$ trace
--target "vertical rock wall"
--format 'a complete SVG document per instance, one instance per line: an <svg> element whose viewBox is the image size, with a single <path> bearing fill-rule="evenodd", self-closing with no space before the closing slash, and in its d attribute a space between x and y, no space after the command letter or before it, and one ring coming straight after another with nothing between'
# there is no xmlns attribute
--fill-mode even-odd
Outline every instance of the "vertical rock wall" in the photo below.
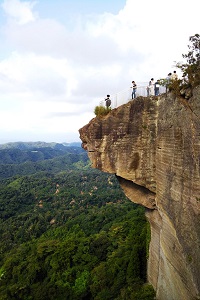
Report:
<svg viewBox="0 0 200 300"><path fill-rule="evenodd" d="M200 298L200 159L200 86L193 91L193 97L187 101L182 98L177 98L172 94L155 97L144 98L140 97L111 111L110 115L100 118L95 118L80 130L80 137L94 167L104 171L116 174L122 188L130 200L148 208L146 214L151 226L151 238L148 268L148 278L156 290L158 300L191 300Z"/></svg>

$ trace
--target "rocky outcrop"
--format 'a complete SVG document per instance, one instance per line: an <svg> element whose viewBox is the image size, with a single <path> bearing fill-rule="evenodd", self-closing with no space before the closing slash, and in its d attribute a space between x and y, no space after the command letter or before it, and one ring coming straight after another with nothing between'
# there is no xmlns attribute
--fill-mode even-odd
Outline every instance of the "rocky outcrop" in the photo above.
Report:
<svg viewBox="0 0 200 300"><path fill-rule="evenodd" d="M193 96L187 100L172 94L146 98L140 97L111 111L107 116L94 118L85 126L79 130L83 148L87 151L93 166L103 171L116 174L121 186L128 198L132 201L147 207L146 215L151 225L151 237L148 266L148 280L154 286L158 300L185 300L200 299L200 86L193 90Z"/></svg>

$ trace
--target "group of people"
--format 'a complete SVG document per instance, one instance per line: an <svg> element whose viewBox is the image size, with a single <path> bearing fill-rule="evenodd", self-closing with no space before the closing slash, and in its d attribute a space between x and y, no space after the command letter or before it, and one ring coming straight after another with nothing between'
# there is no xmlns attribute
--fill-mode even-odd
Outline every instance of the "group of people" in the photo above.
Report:
<svg viewBox="0 0 200 300"><path fill-rule="evenodd" d="M159 94L159 90L160 84L158 79L155 83L154 78L150 78L152 79L149 82L149 84L146 89L147 91L147 96L155 95L158 96ZM133 82L132 80L132 99L135 99L136 97L137 85L134 80Z"/></svg>
<svg viewBox="0 0 200 300"><path fill-rule="evenodd" d="M172 75L172 73L170 73L168 74L167 79L168 83L172 80L178 80L178 76L175 70Z"/></svg>
<svg viewBox="0 0 200 300"><path fill-rule="evenodd" d="M175 70L172 75L172 73L169 73L166 79L166 93L167 93L170 82L177 80L178 80L178 76Z"/></svg>
<svg viewBox="0 0 200 300"><path fill-rule="evenodd" d="M159 90L160 84L158 79L155 83L154 78L150 78L152 79L149 82L149 84L146 89L147 91L147 96L154 95L158 96L159 94ZM136 97L137 85L134 80L133 82L132 80L132 99L135 99Z"/></svg>
<svg viewBox="0 0 200 300"><path fill-rule="evenodd" d="M147 96L158 96L160 93L160 83L159 78L155 83L154 78L151 78L150 82L149 80L149 84L146 88L147 92ZM167 85L173 80L177 80L178 78L178 76L175 70L172 75L172 73L169 73L166 79L167 79ZM137 84L136 85L135 81L132 81L132 99L136 98Z"/></svg>
<svg viewBox="0 0 200 300"><path fill-rule="evenodd" d="M160 93L160 83L159 78L155 83L154 78L151 78L150 82L149 80L149 84L146 88L147 92L147 96L158 96ZM166 79L167 83L166 86L173 80L177 80L178 78L178 76L175 70L172 75L172 73L169 73ZM132 87L131 85L132 91L132 99L135 99L136 97L137 85L134 80L133 82L132 80ZM105 98L105 104L108 109L111 105L110 95L107 95L107 98Z"/></svg>
<svg viewBox="0 0 200 300"><path fill-rule="evenodd" d="M149 82L149 84L146 88L147 92L147 96L154 96L152 95L158 96L160 92L160 83L158 79L155 83L154 80L154 78L150 78L152 79Z"/></svg>

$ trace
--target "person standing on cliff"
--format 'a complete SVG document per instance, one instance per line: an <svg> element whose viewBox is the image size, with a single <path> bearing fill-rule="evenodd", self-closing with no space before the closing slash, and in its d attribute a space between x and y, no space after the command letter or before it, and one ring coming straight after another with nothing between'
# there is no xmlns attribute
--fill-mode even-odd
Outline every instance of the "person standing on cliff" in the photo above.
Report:
<svg viewBox="0 0 200 300"><path fill-rule="evenodd" d="M111 105L111 102L110 95L107 95L107 98L105 98L107 110Z"/></svg>
<svg viewBox="0 0 200 300"><path fill-rule="evenodd" d="M155 96L158 96L159 94L160 83L158 79L155 83Z"/></svg>
<svg viewBox="0 0 200 300"><path fill-rule="evenodd" d="M171 79L172 73L168 73L166 80L166 94L168 92L169 88L168 88L171 81Z"/></svg>
<svg viewBox="0 0 200 300"><path fill-rule="evenodd" d="M171 76L171 79L174 80L178 80L178 76L176 72L175 70Z"/></svg>
<svg viewBox="0 0 200 300"><path fill-rule="evenodd" d="M155 95L155 90L154 92L155 87L154 78L151 78L150 82L149 83L149 95L151 96Z"/></svg>
<svg viewBox="0 0 200 300"><path fill-rule="evenodd" d="M136 97L137 85L134 80L133 82L132 80L132 88L131 86L132 90L132 100L134 98L135 100Z"/></svg>
<svg viewBox="0 0 200 300"><path fill-rule="evenodd" d="M147 98L150 94L150 88L149 84L146 88L147 94Z"/></svg>

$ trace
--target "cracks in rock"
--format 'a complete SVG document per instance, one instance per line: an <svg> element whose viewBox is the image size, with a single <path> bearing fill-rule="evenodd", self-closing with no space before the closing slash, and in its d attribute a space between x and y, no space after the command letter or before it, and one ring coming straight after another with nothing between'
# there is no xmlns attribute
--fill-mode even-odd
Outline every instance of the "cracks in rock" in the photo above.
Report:
<svg viewBox="0 0 200 300"><path fill-rule="evenodd" d="M193 110L188 102L188 101L181 97L178 97L178 98L185 108L187 108L197 117L199 117Z"/></svg>

